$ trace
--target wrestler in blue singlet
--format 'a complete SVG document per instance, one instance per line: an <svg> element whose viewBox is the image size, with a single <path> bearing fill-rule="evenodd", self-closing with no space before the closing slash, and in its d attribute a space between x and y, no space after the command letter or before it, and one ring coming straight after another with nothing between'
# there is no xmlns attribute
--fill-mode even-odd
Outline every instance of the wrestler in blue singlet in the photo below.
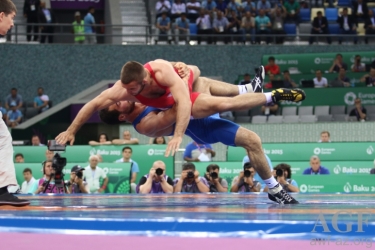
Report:
<svg viewBox="0 0 375 250"><path fill-rule="evenodd" d="M200 144L213 144L219 142L229 146L235 146L235 139L236 135L239 125L236 124L228 120L221 119L219 115L215 113L215 115L200 119L194 119L190 120L189 124L186 130L185 134L192 138L196 142ZM147 107L132 123L133 127L136 129L136 125L140 122L143 117L154 111L160 111L158 108Z"/></svg>

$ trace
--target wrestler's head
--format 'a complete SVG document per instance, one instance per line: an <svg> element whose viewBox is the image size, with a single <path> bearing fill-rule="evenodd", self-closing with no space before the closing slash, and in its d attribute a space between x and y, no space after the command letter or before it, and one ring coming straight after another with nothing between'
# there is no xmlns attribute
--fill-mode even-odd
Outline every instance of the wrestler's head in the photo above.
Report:
<svg viewBox="0 0 375 250"><path fill-rule="evenodd" d="M0 35L6 35L9 30L14 26L14 19L16 15L17 10L15 5L14 4L11 0L1 0L0 3Z"/></svg>
<svg viewBox="0 0 375 250"><path fill-rule="evenodd" d="M102 121L107 124L120 124L126 122L129 114L133 112L135 106L134 102L125 101L121 101L114 104L113 104L107 108L99 111L99 116Z"/></svg>
<svg viewBox="0 0 375 250"><path fill-rule="evenodd" d="M126 89L128 93L134 96L135 96L142 92L142 91L147 83L147 79L146 78L147 76L146 71L143 66L143 65L139 63L134 61L130 61L125 64L122 69L120 78L122 83L122 86Z"/></svg>

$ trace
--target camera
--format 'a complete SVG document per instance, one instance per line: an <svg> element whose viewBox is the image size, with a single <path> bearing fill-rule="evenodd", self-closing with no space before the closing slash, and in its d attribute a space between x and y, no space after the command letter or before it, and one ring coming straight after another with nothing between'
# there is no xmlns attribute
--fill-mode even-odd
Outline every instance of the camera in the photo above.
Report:
<svg viewBox="0 0 375 250"><path fill-rule="evenodd" d="M218 177L218 173L214 172L210 172L210 177L213 179L217 179Z"/></svg>
<svg viewBox="0 0 375 250"><path fill-rule="evenodd" d="M282 169L277 169L276 172L276 176L280 177L283 176L284 173Z"/></svg>
<svg viewBox="0 0 375 250"><path fill-rule="evenodd" d="M52 167L54 170L54 176L56 187L58 187L63 188L64 186L63 178L64 174L63 173L63 169L66 165L67 161L66 158L62 157L57 153L53 156L52 163ZM49 140L48 143L48 150L53 151L65 151L65 145L58 144L55 140Z"/></svg>
<svg viewBox="0 0 375 250"><path fill-rule="evenodd" d="M249 170L245 170L244 173L245 178L246 177L250 177L251 175L251 171Z"/></svg>
<svg viewBox="0 0 375 250"><path fill-rule="evenodd" d="M163 175L164 170L160 168L157 168L155 171L156 175L160 176Z"/></svg>
<svg viewBox="0 0 375 250"><path fill-rule="evenodd" d="M83 178L83 174L82 171L80 171L76 173L76 176L81 179Z"/></svg>
<svg viewBox="0 0 375 250"><path fill-rule="evenodd" d="M194 176L194 172L190 171L187 173L187 178L194 178L195 174Z"/></svg>

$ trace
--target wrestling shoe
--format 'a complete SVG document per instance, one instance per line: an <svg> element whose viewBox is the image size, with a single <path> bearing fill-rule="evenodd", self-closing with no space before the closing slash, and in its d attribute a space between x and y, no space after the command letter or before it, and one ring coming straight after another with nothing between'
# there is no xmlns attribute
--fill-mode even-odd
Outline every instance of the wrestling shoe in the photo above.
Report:
<svg viewBox="0 0 375 250"><path fill-rule="evenodd" d="M269 199L280 204L298 204L300 203L296 200L285 191L280 185L281 184L277 184L274 188L270 189L268 195Z"/></svg>
<svg viewBox="0 0 375 250"><path fill-rule="evenodd" d="M0 205L4 205L19 206L26 206L30 204L30 201L26 200L20 199L16 196L13 195L9 193L5 193L1 195L0 196Z"/></svg>
<svg viewBox="0 0 375 250"><path fill-rule="evenodd" d="M265 75L264 67L262 66L261 65L258 69L258 71L255 76L251 82L251 83L244 85L247 87L248 93L263 93L263 86Z"/></svg>
<svg viewBox="0 0 375 250"><path fill-rule="evenodd" d="M280 101L285 101L298 102L303 101L306 97L306 95L304 91L300 89L292 89L278 88L280 89L276 89L271 92L273 102L276 103Z"/></svg>

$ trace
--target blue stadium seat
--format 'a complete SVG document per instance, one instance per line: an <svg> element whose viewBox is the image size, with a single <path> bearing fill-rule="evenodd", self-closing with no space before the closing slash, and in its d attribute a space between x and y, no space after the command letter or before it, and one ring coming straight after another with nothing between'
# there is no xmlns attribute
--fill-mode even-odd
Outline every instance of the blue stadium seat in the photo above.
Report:
<svg viewBox="0 0 375 250"><path fill-rule="evenodd" d="M340 34L339 24L333 23L331 24L329 24L329 28L330 34Z"/></svg>
<svg viewBox="0 0 375 250"><path fill-rule="evenodd" d="M197 35L197 31L198 29L196 24L195 23L191 23L189 24L190 34L193 35Z"/></svg>
<svg viewBox="0 0 375 250"><path fill-rule="evenodd" d="M284 24L284 29L286 33L286 34L291 35L296 35L296 24L292 23L286 23L288 24Z"/></svg>
<svg viewBox="0 0 375 250"><path fill-rule="evenodd" d="M310 22L311 9L307 9L303 8L304 9L300 9L300 17L302 22Z"/></svg>
<svg viewBox="0 0 375 250"><path fill-rule="evenodd" d="M351 0L338 0L338 2L337 6L345 6L350 7L351 5Z"/></svg>
<svg viewBox="0 0 375 250"><path fill-rule="evenodd" d="M328 21L336 21L338 17L338 9L336 8L326 8L325 11L325 15Z"/></svg>

